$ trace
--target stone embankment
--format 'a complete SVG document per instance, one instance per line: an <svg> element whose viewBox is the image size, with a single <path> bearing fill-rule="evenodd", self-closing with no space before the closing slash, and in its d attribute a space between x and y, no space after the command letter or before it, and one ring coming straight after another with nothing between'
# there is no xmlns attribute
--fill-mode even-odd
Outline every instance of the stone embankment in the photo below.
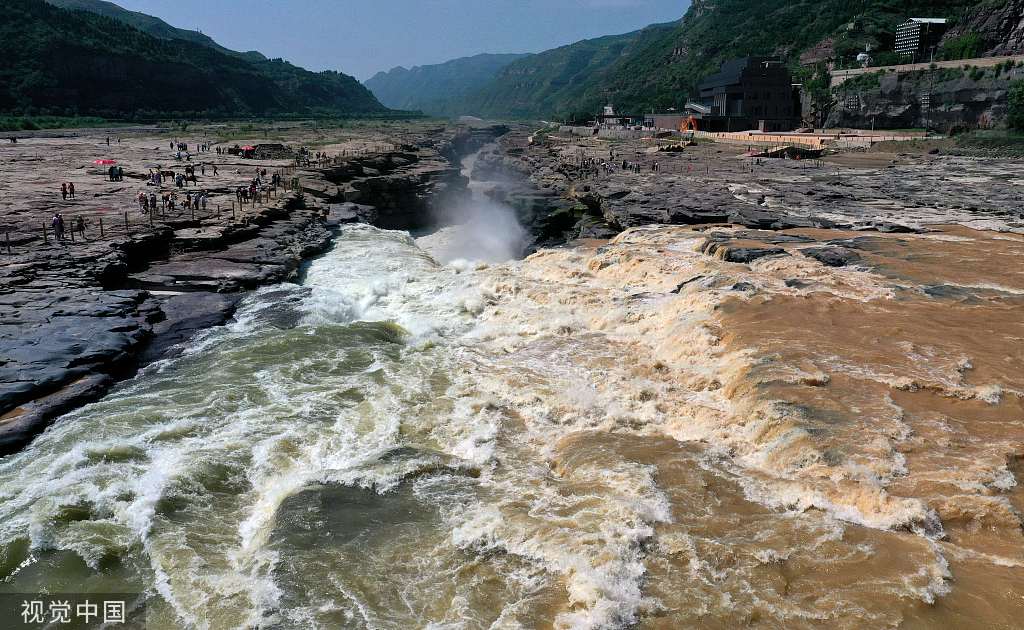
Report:
<svg viewBox="0 0 1024 630"><path fill-rule="evenodd" d="M302 193L279 193L263 207L248 209L243 220L227 213L205 219L129 218L135 226L118 238L42 242L41 236L17 235L14 251L0 268L0 455L20 449L56 417L99 396L142 365L163 358L198 331L227 321L247 289L296 278L302 261L330 247L333 225L340 221L361 220L383 227L405 229L427 225L428 205L440 196L460 194L466 183L459 170L458 158L504 130L498 127L457 133L442 127L430 133L414 135L398 152L356 157L320 168L298 168L287 173L302 182Z"/></svg>

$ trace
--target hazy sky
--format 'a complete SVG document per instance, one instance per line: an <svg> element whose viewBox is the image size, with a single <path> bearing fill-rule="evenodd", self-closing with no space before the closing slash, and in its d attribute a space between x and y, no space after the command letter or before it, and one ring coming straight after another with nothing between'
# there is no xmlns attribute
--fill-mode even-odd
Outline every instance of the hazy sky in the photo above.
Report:
<svg viewBox="0 0 1024 630"><path fill-rule="evenodd" d="M587 38L632 31L652 23L672 21L683 16L689 0L112 0L123 7L159 17L176 27L200 30L231 50L258 50L270 57L281 57L312 70L336 69L365 80L375 73L398 65L409 66L436 63L483 52L536 52Z"/></svg>

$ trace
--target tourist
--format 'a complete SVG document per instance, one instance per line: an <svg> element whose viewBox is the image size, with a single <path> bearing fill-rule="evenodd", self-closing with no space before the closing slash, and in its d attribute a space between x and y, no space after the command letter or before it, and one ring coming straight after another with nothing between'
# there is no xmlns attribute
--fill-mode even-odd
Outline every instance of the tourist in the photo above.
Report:
<svg viewBox="0 0 1024 630"><path fill-rule="evenodd" d="M155 212L157 205L157 198L155 193L151 192L149 196L149 205L153 212Z"/></svg>
<svg viewBox="0 0 1024 630"><path fill-rule="evenodd" d="M75 230L80 234L83 239L85 238L85 221L81 215L76 218L75 225Z"/></svg>
<svg viewBox="0 0 1024 630"><path fill-rule="evenodd" d="M76 198L75 193L75 187L73 183L69 181L68 186L68 192L69 196L72 200Z"/></svg>
<svg viewBox="0 0 1024 630"><path fill-rule="evenodd" d="M52 219L51 224L56 240L64 240L64 223L62 215L60 213L56 213Z"/></svg>
<svg viewBox="0 0 1024 630"><path fill-rule="evenodd" d="M61 184L61 189L62 199L66 201L68 197L68 191L66 182Z"/></svg>
<svg viewBox="0 0 1024 630"><path fill-rule="evenodd" d="M213 167L213 175L216 176L218 175L218 169L216 164L214 164Z"/></svg>

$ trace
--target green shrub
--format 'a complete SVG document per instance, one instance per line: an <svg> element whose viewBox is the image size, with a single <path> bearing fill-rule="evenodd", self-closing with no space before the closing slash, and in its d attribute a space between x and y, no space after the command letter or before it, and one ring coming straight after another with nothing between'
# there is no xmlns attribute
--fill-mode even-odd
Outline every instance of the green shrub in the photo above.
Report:
<svg viewBox="0 0 1024 630"><path fill-rule="evenodd" d="M944 44L940 56L946 60L955 60L973 58L979 56L984 49L984 41L978 33L972 32L959 37L951 39Z"/></svg>
<svg viewBox="0 0 1024 630"><path fill-rule="evenodd" d="M1011 84L1008 95L1008 113L1007 124L1010 128L1015 130L1024 131L1024 80L1016 80Z"/></svg>

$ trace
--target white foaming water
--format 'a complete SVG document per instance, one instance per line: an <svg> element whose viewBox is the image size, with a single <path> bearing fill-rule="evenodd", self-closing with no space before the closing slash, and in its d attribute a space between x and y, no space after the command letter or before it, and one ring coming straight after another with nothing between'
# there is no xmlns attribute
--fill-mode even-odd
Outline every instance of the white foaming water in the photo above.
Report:
<svg viewBox="0 0 1024 630"><path fill-rule="evenodd" d="M894 452L881 468L857 460L831 470L844 478L809 480L759 473L791 447L811 442L811 429L752 418L745 427L722 426L720 417L734 411L718 380L728 371L700 302L703 295L642 293L601 283L583 255L564 250L542 253L524 263L438 262L434 241L364 226L347 227L332 251L308 267L304 285L278 285L251 294L232 323L196 337L180 357L152 366L101 401L66 416L23 453L0 461L0 553L19 573L1 589L29 592L100 574L110 584L147 593L152 628L411 628L614 628L648 624L741 626L760 618L773 627L805 627L836 618L882 628L897 623L900 601L931 602L947 593L950 570L934 538L943 534L927 504L874 487L906 473L906 458ZM685 265L671 271L665 291L698 274ZM685 365L697 386L672 375L672 366ZM815 373L795 369L785 378L823 380ZM544 268L544 257L579 268ZM1013 489L1009 468L994 482ZM656 349L643 348L637 339L659 339ZM891 431L900 440L906 425L893 421ZM751 434L772 427L771 440Z"/></svg>
<svg viewBox="0 0 1024 630"><path fill-rule="evenodd" d="M530 510L579 509L578 525L588 531L581 543L573 527L552 527L545 519L523 518L516 501L547 465L540 451L524 447L498 461L495 449L509 419L500 401L473 383L475 317L494 299L478 280L478 266L441 266L404 233L355 226L347 228L332 252L310 265L304 286L283 285L257 291L244 302L234 322L196 337L180 357L153 365L101 401L65 416L23 452L0 462L0 543L11 551L23 540L51 564L22 572L17 588L49 588L82 557L95 572L103 567L126 590L138 588L149 594L151 611L169 627L222 628L281 623L286 627L332 626L332 615L353 615L367 626L453 623L456 610L474 610L483 628L502 617L511 623L530 606L531 593L551 587L551 579L565 579L574 611L561 617L566 627L604 627L633 619L645 600L640 590L644 568L636 546L652 535L651 524L668 518L648 470L625 465L614 471L592 471L608 503L600 508L585 496L568 503L555 486L536 490ZM412 511L425 519L417 535L351 546L348 529L328 530L287 507L316 487L342 487L381 496L384 508L405 483L440 470L480 479L441 486ZM433 559L435 573L476 565L497 549L509 556L487 569L498 589L456 580L447 606L441 606L435 589L406 584L402 598L411 602L403 614L380 597L373 566ZM295 603L295 593L310 589L323 598L317 607ZM304 556L308 531L324 534L311 557ZM291 570L296 559L309 563L299 578ZM480 598L496 598L503 603L492 611ZM328 605L333 601L357 602L356 608ZM605 550L591 558L591 544ZM465 555L481 557L468 565Z"/></svg>
<svg viewBox="0 0 1024 630"><path fill-rule="evenodd" d="M489 198L486 193L487 183L471 180L469 186L472 196L434 209L434 218L439 228L433 233L418 239L418 244L444 264L450 264L459 269L471 268L476 263L498 263L520 258L528 244L528 234L519 221L513 208ZM471 176L479 154L473 154L464 159L462 173L467 177Z"/></svg>

